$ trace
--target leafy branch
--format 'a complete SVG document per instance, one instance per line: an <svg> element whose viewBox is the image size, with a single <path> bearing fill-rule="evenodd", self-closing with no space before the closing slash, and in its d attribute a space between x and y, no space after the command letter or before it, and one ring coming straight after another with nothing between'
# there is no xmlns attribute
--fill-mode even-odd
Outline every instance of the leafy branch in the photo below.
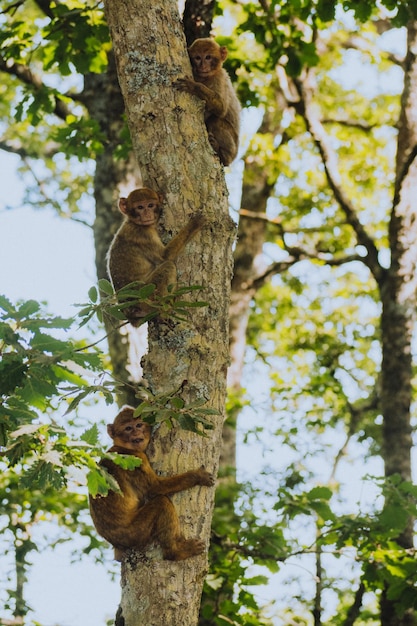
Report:
<svg viewBox="0 0 417 626"><path fill-rule="evenodd" d="M171 429L176 421L181 428L206 437L203 429L213 429L213 424L206 417L218 415L218 411L204 406L207 402L204 398L188 403L179 395L188 382L184 380L180 387L169 392L155 395L146 389L141 389L141 394L144 398L142 402L137 406L134 412L134 417L139 417L144 421L154 426L164 423Z"/></svg>
<svg viewBox="0 0 417 626"><path fill-rule="evenodd" d="M209 303L201 301L191 301L183 300L182 296L204 288L198 285L182 286L176 289L171 289L167 295L163 296L156 295L156 285L133 282L116 291L107 279L99 279L98 287L92 286L88 293L90 299L88 303L77 305L83 308L77 313L82 319L80 327L85 326L95 315L101 323L106 315L119 321L127 322L126 311L136 307L144 306L151 311L139 319L135 325L139 326L157 317L164 319L175 319L179 321L187 321L190 308L206 307Z"/></svg>

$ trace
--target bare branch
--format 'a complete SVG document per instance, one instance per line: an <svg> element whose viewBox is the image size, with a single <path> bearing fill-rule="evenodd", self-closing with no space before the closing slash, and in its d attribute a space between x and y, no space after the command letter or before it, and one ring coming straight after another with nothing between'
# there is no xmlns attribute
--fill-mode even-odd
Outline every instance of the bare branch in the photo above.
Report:
<svg viewBox="0 0 417 626"><path fill-rule="evenodd" d="M336 455L330 477L330 481L335 480L336 471L339 463L346 453L349 442L352 436L356 433L357 427L362 417L369 411L377 409L379 404L379 399L376 387L367 398L360 400L354 404L350 403L346 398L347 405L350 413L350 418L346 438Z"/></svg>
<svg viewBox="0 0 417 626"><path fill-rule="evenodd" d="M35 0L35 3L44 14L51 19L53 19L54 18L54 14L51 8L51 4L50 0Z"/></svg>
<svg viewBox="0 0 417 626"><path fill-rule="evenodd" d="M23 158L28 157L30 156L25 148L21 144L17 145L16 144L12 144L6 141L0 140L0 150L2 150L9 153L17 155Z"/></svg>
<svg viewBox="0 0 417 626"><path fill-rule="evenodd" d="M375 48L372 46L362 38L356 35L351 35L346 41L341 44L342 47L346 49L354 49L368 55L373 61L375 58ZM390 61L394 64L400 67L404 68L405 58L394 54L389 52L383 52L379 51L379 54L383 55L386 59Z"/></svg>
<svg viewBox="0 0 417 626"><path fill-rule="evenodd" d="M242 288L251 289L256 291L265 284L268 279L273 275L283 273L302 259L300 255L300 257L291 257L283 261L272 263L267 269L267 270L257 277L250 281L246 285L242 285Z"/></svg>
<svg viewBox="0 0 417 626"><path fill-rule="evenodd" d="M320 154L324 167L328 183L336 199L345 215L347 222L353 229L356 235L358 243L366 248L367 254L360 259L368 266L378 284L382 283L387 271L380 264L378 258L378 250L373 239L369 235L359 219L356 211L349 199L344 192L338 166L337 156L331 145L329 138L324 129L312 99L313 85L308 83L312 76L310 71L310 76L303 82L297 80L296 84L300 95L300 103L296 105L299 112L304 117L307 127L315 142Z"/></svg>
<svg viewBox="0 0 417 626"><path fill-rule="evenodd" d="M9 5L2 11L0 11L0 15L3 15L9 13L15 13L15 12L19 7L23 5L25 0L17 0L17 1Z"/></svg>
<svg viewBox="0 0 417 626"><path fill-rule="evenodd" d="M377 124L367 124L363 122L356 120L351 120L339 118L324 118L321 120L323 125L325 124L329 125L331 124L335 124L349 128L354 128L362 131L366 133L370 131L375 128L379 128L381 126Z"/></svg>
<svg viewBox="0 0 417 626"><path fill-rule="evenodd" d="M321 603L322 603L323 581L323 572L321 555L322 551L320 543L317 542L316 555L315 553L316 569L316 574L315 579L316 587L316 591L314 599L314 604L312 612L314 621L314 626L322 626L321 616L322 612L322 608ZM319 529L317 527L316 535L318 540L320 538Z"/></svg>
<svg viewBox="0 0 417 626"><path fill-rule="evenodd" d="M356 620L359 616L363 598L365 591L365 585L361 582L355 594L354 602L348 610L346 619L343 624L343 626L353 626Z"/></svg>
<svg viewBox="0 0 417 626"><path fill-rule="evenodd" d="M30 150L22 143L16 139L10 140L4 139L0 139L0 150L17 155L24 159L27 158L39 158L40 154L32 150ZM58 143L52 141L48 141L42 145L41 153L42 157L51 157L58 153L62 150Z"/></svg>
<svg viewBox="0 0 417 626"><path fill-rule="evenodd" d="M268 217L266 213L260 213L242 208L239 210L239 214L242 216L257 220L263 221L272 224L280 224L282 219L278 218L272 218Z"/></svg>
<svg viewBox="0 0 417 626"><path fill-rule="evenodd" d="M417 146L416 144L408 155L406 160L403 165L402 169L397 177L393 205L396 206L399 202L400 194L402 185L407 175L410 168L414 161L417 157Z"/></svg>

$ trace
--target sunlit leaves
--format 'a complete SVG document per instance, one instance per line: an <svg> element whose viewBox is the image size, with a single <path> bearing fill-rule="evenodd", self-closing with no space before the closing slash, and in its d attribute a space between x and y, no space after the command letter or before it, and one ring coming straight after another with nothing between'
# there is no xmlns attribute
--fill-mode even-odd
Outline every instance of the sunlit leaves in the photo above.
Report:
<svg viewBox="0 0 417 626"><path fill-rule="evenodd" d="M0 42L3 58L11 58L25 64L31 57L36 61L42 60L45 70L58 69L62 75L69 75L74 69L82 73L103 71L107 64L106 52L110 47L109 34L102 9L96 4L72 0L66 3L58 3L48 6L48 15L43 14L36 6L11 6L9 11L6 6L2 12L2 29L0 33Z"/></svg>
<svg viewBox="0 0 417 626"><path fill-rule="evenodd" d="M277 502L274 506L274 510L281 511L288 520L300 515L311 515L316 514L318 519L322 522L331 521L335 521L335 515L332 510L330 505L330 501L333 496L333 491L328 487L323 485L314 487L309 491L301 494L297 494L293 492L283 489L279 491L279 498Z"/></svg>
<svg viewBox="0 0 417 626"><path fill-rule="evenodd" d="M202 399L187 403L184 400L179 394L185 384L179 389L175 389L167 393L156 395L145 389L141 389L142 402L135 408L134 415L152 425L164 423L170 427L177 423L183 429L205 436L204 429L213 429L213 425L208 418L219 414L216 410L206 407L206 400Z"/></svg>
<svg viewBox="0 0 417 626"><path fill-rule="evenodd" d="M107 66L107 55L111 47L109 35L102 8L98 3L70 1L44 5L36 3L19 3L4 7L0 17L0 52L4 65L4 79L7 83L7 101L12 110L4 112L4 122L9 115L12 121L3 138L14 146L21 144L23 135L28 134L21 152L31 156L42 155L51 171L59 165L48 160L54 152L64 152L68 158L73 155L84 161L95 158L103 149L103 136L96 121L86 116L77 93L81 88L83 75L90 73L103 73ZM76 183L72 179L71 185L78 201Z"/></svg>
<svg viewBox="0 0 417 626"><path fill-rule="evenodd" d="M238 29L238 33L249 33L254 36L257 43L263 46L267 54L264 67L271 69L278 64L282 65L290 76L298 76L303 68L317 65L319 58L313 33L318 29L335 20L338 7L347 12L351 12L358 21L365 22L375 16L378 9L377 5L371 0L366 0L359 2L352 0L308 0L304 1L294 0L287 2L280 0L273 0L267 4L248 2L241 6L244 14ZM393 12L391 17L392 23L396 26L402 26L406 24L412 15L417 16L417 7L413 0L394 1L386 0L379 3Z"/></svg>
<svg viewBox="0 0 417 626"><path fill-rule="evenodd" d="M96 158L103 150L104 136L100 131L98 122L94 119L71 116L67 116L66 123L64 126L57 127L52 134L52 138L60 144L67 155L73 155L82 160L90 158Z"/></svg>
<svg viewBox="0 0 417 626"><path fill-rule="evenodd" d="M161 296L156 293L156 285L137 282L129 283L116 292L110 282L105 279L100 279L98 283L98 291L96 287L90 288L89 293L90 302L78 305L80 306L79 316L82 320L80 326L85 325L95 314L101 323L103 319L103 315L107 315L121 321L127 321L129 311L136 308L144 307L144 314L136 319L136 326L141 325L157 317L164 319L174 319L184 321L189 320L189 309L208 306L205 301L185 300L181 297L203 289L199 285L180 286L175 289L169 289L166 295ZM102 297L98 301L98 294L100 290Z"/></svg>
<svg viewBox="0 0 417 626"><path fill-rule="evenodd" d="M95 459L100 457L97 426L93 425L76 439L50 419L49 414L59 402L62 415L66 415L78 408L83 401L95 395L101 395L109 405L114 401L115 383L105 378L101 356L93 347L85 347L62 335L75 321L44 314L38 302L31 300L15 305L3 295L0 299L0 349L3 358L0 363L0 444L4 447L3 454L10 467L21 465L27 486L34 485L42 489L48 486L58 489L67 484L69 467L77 467L87 472L87 481L94 495L105 494L109 488L118 489L117 485L105 469L97 465ZM204 436L204 429L213 428L209 418L218 413L207 407L204 399L186 403L179 394L180 390L158 396L142 391L143 402L137 407L137 415L153 424L164 422L171 425L175 422L182 428ZM167 297L175 316L177 311L186 310L186 306L200 306L204 303L178 301L178 296L195 291L195 287L180 289ZM90 317L99 308L97 287L89 289L91 304L80 317ZM100 281L99 289L115 302L105 310L117 309L114 290L108 281ZM137 466L140 460L122 455L112 460L128 470ZM139 290L139 298L148 299L154 294L155 285L144 285ZM99 378L92 383L90 379L95 372ZM168 307L163 302L156 311ZM177 304L171 302L174 296Z"/></svg>
<svg viewBox="0 0 417 626"><path fill-rule="evenodd" d="M62 74L70 74L72 70L72 64L78 72L82 73L103 71L107 64L106 51L110 50L109 34L104 19L103 13L95 7L86 5L81 2L77 3L71 2L71 7L62 3L55 5L54 18L44 29L43 33L46 43L44 50L46 71L55 65L58 65Z"/></svg>
<svg viewBox="0 0 417 626"><path fill-rule="evenodd" d="M105 496L111 490L117 493L121 493L120 487L112 474L108 471L104 465L98 465L91 467L87 477L87 482L88 490L92 497ZM123 469L128 470L133 470L142 464L142 460L132 455L128 455L113 453L104 453L101 458L108 459Z"/></svg>
<svg viewBox="0 0 417 626"><path fill-rule="evenodd" d="M44 314L38 302L31 300L15 305L2 295L0 301L0 350L2 354L0 365L1 380L0 387L0 424L1 446L9 445L5 453L11 464L15 464L23 459L26 454L39 447L39 453L44 448L45 454L49 451L50 458L31 466L31 476L38 477L40 481L58 481L58 476L50 465L59 465L57 456L51 456L51 449L47 446L57 437L55 446L58 450L60 438L65 441L65 433L52 425L38 423L39 416L51 409L66 387L77 385L77 389L88 385L80 372L84 373L101 371L102 365L100 356L96 351L84 349L67 338L60 338L59 334L69 329L74 321ZM61 468L58 473L62 481Z"/></svg>

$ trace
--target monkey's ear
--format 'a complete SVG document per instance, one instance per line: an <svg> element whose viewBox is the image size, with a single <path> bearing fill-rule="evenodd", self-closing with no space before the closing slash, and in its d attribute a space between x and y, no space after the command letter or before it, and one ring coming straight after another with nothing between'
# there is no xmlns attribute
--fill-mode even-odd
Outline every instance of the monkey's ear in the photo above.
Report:
<svg viewBox="0 0 417 626"><path fill-rule="evenodd" d="M114 424L108 424L107 427L107 432L109 436L110 436L113 440L115 435L114 430Z"/></svg>
<svg viewBox="0 0 417 626"><path fill-rule="evenodd" d="M122 197L122 198L119 199L119 208L120 212L126 215L128 213L127 204L127 198Z"/></svg>
<svg viewBox="0 0 417 626"><path fill-rule="evenodd" d="M164 200L164 196L161 194L156 194L158 195L159 205L161 205L162 204Z"/></svg>
<svg viewBox="0 0 417 626"><path fill-rule="evenodd" d="M220 49L220 56L223 63L226 59L228 55L228 51L226 47L225 46L221 46Z"/></svg>

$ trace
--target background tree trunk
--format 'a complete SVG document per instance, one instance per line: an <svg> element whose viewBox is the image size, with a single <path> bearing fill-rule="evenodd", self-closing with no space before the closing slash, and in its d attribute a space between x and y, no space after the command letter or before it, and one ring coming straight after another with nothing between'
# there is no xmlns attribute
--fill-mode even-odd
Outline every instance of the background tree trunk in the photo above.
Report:
<svg viewBox="0 0 417 626"><path fill-rule="evenodd" d="M164 230L172 235L182 226L192 213L202 210L207 218L207 225L178 262L179 279L181 283L203 285L204 291L195 298L207 300L210 306L195 311L188 323L149 323L149 352L143 360L144 374L152 391L159 393L177 388L186 380L184 396L185 401L203 398L220 413L213 421L214 428L206 439L175 428L169 431L162 427L156 437L154 458L150 455L154 468L168 475L203 465L211 471L217 472L226 389L226 372L228 360L228 313L231 272L231 243L235 228L228 215L227 196L222 167L210 149L204 125L201 105L188 95L176 92L171 85L177 77L191 74L183 31L175 2L169 1L155 3L150 0L142 2L106 2L106 8L132 140L144 184L162 193L166 201L163 205ZM183 626L197 624L200 595L207 566L206 557L199 557L176 563L161 560L151 553L149 558L139 560L133 556L122 564L122 613L126 626L177 624ZM173 498L186 536L209 537L214 490L199 488Z"/></svg>
<svg viewBox="0 0 417 626"><path fill-rule="evenodd" d="M127 160L115 159L115 151L122 142L122 134L125 128L124 111L124 104L117 77L114 55L111 51L108 56L109 64L106 72L102 74L88 74L85 78L82 99L88 110L91 117L99 123L101 131L106 138L103 152L97 156L94 178L94 191L96 215L93 227L95 244L97 279L108 279L106 255L113 237L121 222L121 215L118 209L118 198L127 194L141 184L139 168L132 152ZM137 344L143 342L143 328L134 329L130 324L118 330L119 324L106 316L104 320L114 377L119 381L138 381L141 377L141 367L131 358ZM131 404L134 400L134 394L131 387L125 386L124 391L120 393L119 401L121 405L126 403ZM97 93L101 93L101 97L97 99Z"/></svg>
<svg viewBox="0 0 417 626"><path fill-rule="evenodd" d="M391 264L381 289L382 311L381 321L383 358L381 377L381 408L383 416L383 454L386 477L399 474L404 481L412 481L411 458L412 442L410 413L412 397L412 339L416 321L417 259L417 204L416 200L417 180L417 119L414 111L417 94L417 22L411 22L408 27L408 44L404 70L405 75L401 106L396 165L395 193L389 231ZM389 599L388 590L382 594L381 607L381 626L411 626L417 623L413 610L399 616L395 609L395 603ZM407 527L397 541L405 548L413 548L413 520L409 519Z"/></svg>

